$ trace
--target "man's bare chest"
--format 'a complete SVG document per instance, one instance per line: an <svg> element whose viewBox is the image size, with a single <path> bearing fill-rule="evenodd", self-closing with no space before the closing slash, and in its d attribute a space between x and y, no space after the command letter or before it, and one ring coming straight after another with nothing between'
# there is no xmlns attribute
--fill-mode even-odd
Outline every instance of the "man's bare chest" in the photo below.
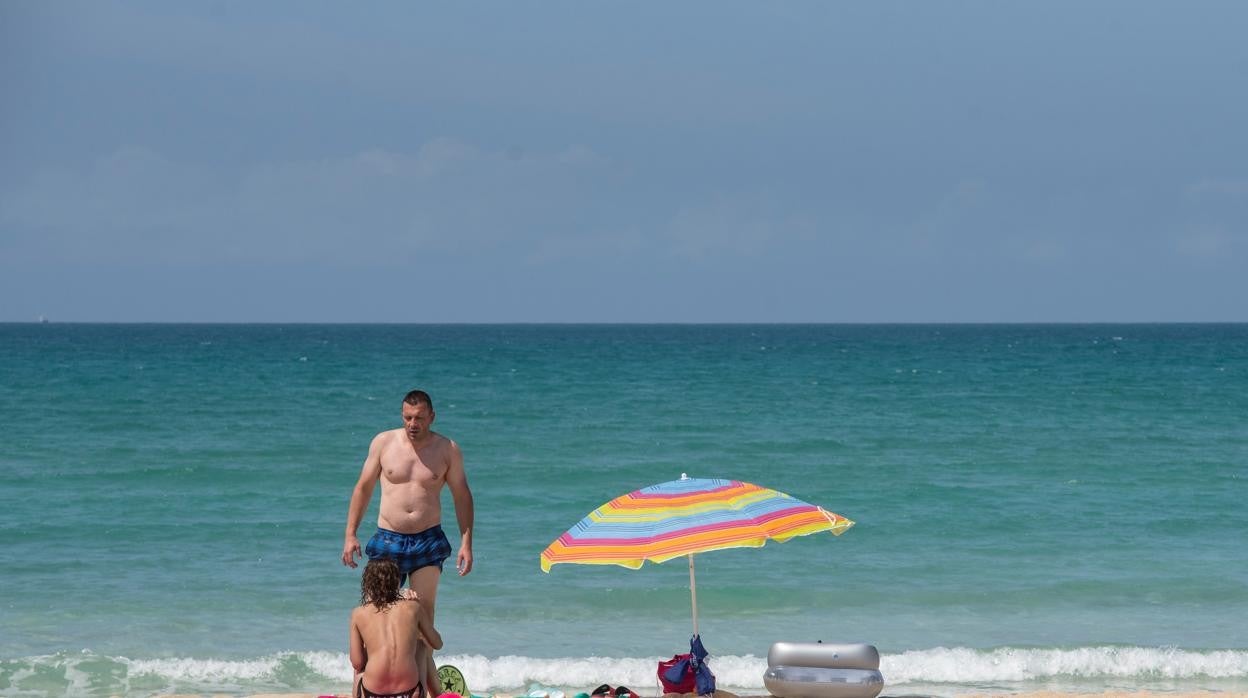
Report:
<svg viewBox="0 0 1248 698"><path fill-rule="evenodd" d="M384 479L394 484L414 483L429 484L439 482L444 479L447 468L444 450L433 444L417 449L404 440L393 443L382 452L381 463L382 472Z"/></svg>

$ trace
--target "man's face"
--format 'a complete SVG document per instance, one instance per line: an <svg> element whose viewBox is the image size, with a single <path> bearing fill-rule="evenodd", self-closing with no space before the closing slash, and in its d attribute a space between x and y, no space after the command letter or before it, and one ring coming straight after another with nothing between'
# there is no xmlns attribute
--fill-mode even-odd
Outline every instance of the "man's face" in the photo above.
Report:
<svg viewBox="0 0 1248 698"><path fill-rule="evenodd" d="M417 439L426 434L434 418L433 410L427 404L421 403L414 405L403 403L402 408L402 414L405 430L409 438Z"/></svg>

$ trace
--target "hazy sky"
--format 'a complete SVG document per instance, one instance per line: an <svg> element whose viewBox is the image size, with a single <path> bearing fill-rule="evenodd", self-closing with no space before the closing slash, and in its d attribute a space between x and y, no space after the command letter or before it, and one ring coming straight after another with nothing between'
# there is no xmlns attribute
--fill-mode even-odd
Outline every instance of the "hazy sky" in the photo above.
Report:
<svg viewBox="0 0 1248 698"><path fill-rule="evenodd" d="M364 3L260 2L26 2L0 1L0 321L71 321L596 322L1248 321L1248 2L636 2Z"/></svg>

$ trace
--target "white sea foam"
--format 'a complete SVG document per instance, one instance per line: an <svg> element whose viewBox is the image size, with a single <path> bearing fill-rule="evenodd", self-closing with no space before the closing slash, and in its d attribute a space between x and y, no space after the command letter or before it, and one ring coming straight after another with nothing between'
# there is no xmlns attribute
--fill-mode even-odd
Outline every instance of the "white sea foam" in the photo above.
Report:
<svg viewBox="0 0 1248 698"><path fill-rule="evenodd" d="M658 687L656 673L658 658L618 658L596 657L564 658L538 658L515 656L488 658L479 655L439 656L439 662L454 664L464 672L470 688L473 692L508 690L533 684L582 690L603 683L628 686L645 694ZM719 684L723 686L762 688L761 676L766 667L766 658L726 656L714 658L711 663Z"/></svg>
<svg viewBox="0 0 1248 698"><path fill-rule="evenodd" d="M1061 678L1128 678L1149 679L1248 678L1248 650L1191 651L1172 648L1114 647L1090 647L1073 649L1032 649L1004 648L988 650L961 648L937 648L882 655L880 669L890 686L911 683L969 683L1025 681ZM441 661L455 664L465 672L474 691L504 690L533 683L549 686L590 686L605 682L642 689L656 685L656 658L568 658L546 659L513 656L496 658L468 655L442 657ZM767 667L766 657L744 656L712 656L708 662L722 687L758 691L764 689L762 677Z"/></svg>
<svg viewBox="0 0 1248 698"><path fill-rule="evenodd" d="M219 681L235 682L261 679L272 675L280 663L282 655L253 659L235 660L182 658L122 660L131 676L152 675L167 679L200 683L207 683Z"/></svg>
<svg viewBox="0 0 1248 698"><path fill-rule="evenodd" d="M881 671L890 683L925 682L971 683L1001 681L1025 681L1066 677L1160 678L1175 679L1248 677L1248 650L1193 651L1170 648L1115 647L1088 647L1071 649L1027 649L1003 648L992 650L975 650L963 648L935 648L881 656Z"/></svg>
<svg viewBox="0 0 1248 698"><path fill-rule="evenodd" d="M1001 649L937 648L882 655L880 668L889 684L1011 682L1069 677L1074 678L1248 678L1248 650L1191 651L1173 648L1089 647L1072 649ZM656 686L656 658L569 657L543 658L510 655L498 657L439 654L438 662L453 664L463 671L474 693L511 690L536 684L552 687L581 688L607 683L643 689ZM314 673L334 682L350 681L351 671L346 653L305 652L241 661L194 659L132 661L131 671L155 672L172 679L248 681L271 675L284 660L298 660ZM741 689L762 690L762 676L767 667L766 657L747 656L714 656L708 661L721 686Z"/></svg>
<svg viewBox="0 0 1248 698"><path fill-rule="evenodd" d="M1068 649L1001 648L997 649L937 648L882 654L880 670L889 686L1077 680L1167 680L1194 681L1248 678L1248 650L1193 651L1174 648L1117 647L1104 646ZM352 672L346 652L285 652L247 659L185 658L137 659L98 656L89 652L35 657L7 661L0 668L0 677L19 685L31 673L59 672L74 686L106 684L128 685L133 678L144 677L145 687L154 678L170 686L189 685L205 688L233 686L329 687L350 684ZM603 683L628 686L645 694L657 693L656 658L565 657L553 658L440 654L437 662L461 668L473 693L519 692L535 685L575 693ZM746 656L713 656L708 660L720 687L738 692L762 693L766 657Z"/></svg>

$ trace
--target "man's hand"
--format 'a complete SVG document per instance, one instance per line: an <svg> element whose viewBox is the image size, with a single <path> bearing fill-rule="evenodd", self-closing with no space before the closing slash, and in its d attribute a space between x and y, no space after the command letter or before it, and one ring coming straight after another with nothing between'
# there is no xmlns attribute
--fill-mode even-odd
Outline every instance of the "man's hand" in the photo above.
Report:
<svg viewBox="0 0 1248 698"><path fill-rule="evenodd" d="M460 550L457 557L457 568L459 576L465 576L472 570L473 562L473 556L470 548L466 546L461 546Z"/></svg>
<svg viewBox="0 0 1248 698"><path fill-rule="evenodd" d="M353 568L357 567L356 559L362 556L358 536L346 536L341 559L344 565Z"/></svg>

